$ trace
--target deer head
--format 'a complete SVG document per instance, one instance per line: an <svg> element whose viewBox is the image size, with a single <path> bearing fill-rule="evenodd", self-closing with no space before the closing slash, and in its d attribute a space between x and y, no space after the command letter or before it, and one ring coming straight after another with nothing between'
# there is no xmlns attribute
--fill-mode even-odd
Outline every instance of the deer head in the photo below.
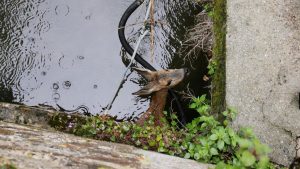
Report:
<svg viewBox="0 0 300 169"><path fill-rule="evenodd" d="M149 95L153 93L162 89L169 88L171 88L175 86L183 80L187 72L187 69L184 68L180 69L170 69L155 71L151 71L147 69L140 68L136 68L134 67L133 69L143 76L149 83L141 89L133 94L142 96L145 95Z"/></svg>

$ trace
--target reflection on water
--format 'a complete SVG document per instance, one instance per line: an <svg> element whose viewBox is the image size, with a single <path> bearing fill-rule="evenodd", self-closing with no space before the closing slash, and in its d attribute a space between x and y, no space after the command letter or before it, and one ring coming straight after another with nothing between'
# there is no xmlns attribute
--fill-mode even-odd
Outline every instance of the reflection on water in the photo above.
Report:
<svg viewBox="0 0 300 169"><path fill-rule="evenodd" d="M3 100L19 102L29 105L36 105L40 104L49 105L59 109L88 111L94 114L102 111L107 105L118 86L122 75L125 69L126 56L122 59L122 52L117 33L117 26L120 18L125 10L134 0L17 0L0 0L0 91L12 91L11 97ZM185 33L188 26L192 24L194 18L190 17L193 11L187 1L179 0L157 0L156 5L156 17L160 22L155 30L155 54L153 64L157 69L166 68L183 67L181 57L175 52L179 49ZM130 117L138 115L147 109L148 102L146 98L141 99L130 94L139 89L143 79L133 71L123 86L112 108L111 113L120 117ZM145 13L146 6L142 5L129 20L129 24L142 22ZM138 34L141 24L137 24L134 26L126 28L129 39L133 46ZM144 41L140 51L150 63L149 36ZM203 68L193 72L198 77L191 83L198 84L197 88L201 88L201 77L204 72ZM9 95L1 92L1 99Z"/></svg>

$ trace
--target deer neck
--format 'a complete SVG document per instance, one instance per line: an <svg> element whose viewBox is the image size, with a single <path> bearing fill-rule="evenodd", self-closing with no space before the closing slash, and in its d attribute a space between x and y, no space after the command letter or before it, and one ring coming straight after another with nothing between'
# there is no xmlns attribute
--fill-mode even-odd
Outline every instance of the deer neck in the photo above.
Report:
<svg viewBox="0 0 300 169"><path fill-rule="evenodd" d="M147 111L141 116L137 122L138 124L142 125L146 122L145 121L149 119L151 115L154 117L154 121L155 125L162 126L163 124L162 119L164 118L164 114L163 113L166 103L166 101L168 93L168 89L166 88L167 89L162 89L154 93L153 94L151 97L150 105Z"/></svg>

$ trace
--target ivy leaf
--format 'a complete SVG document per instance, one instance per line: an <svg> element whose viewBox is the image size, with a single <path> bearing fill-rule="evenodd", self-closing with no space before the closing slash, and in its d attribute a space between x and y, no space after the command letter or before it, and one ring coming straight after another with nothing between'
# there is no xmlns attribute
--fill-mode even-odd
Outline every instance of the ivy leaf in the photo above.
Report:
<svg viewBox="0 0 300 169"><path fill-rule="evenodd" d="M253 154L252 154L248 151L244 151L242 154L241 158L241 162L247 167L248 167L252 166L255 162L256 160Z"/></svg>

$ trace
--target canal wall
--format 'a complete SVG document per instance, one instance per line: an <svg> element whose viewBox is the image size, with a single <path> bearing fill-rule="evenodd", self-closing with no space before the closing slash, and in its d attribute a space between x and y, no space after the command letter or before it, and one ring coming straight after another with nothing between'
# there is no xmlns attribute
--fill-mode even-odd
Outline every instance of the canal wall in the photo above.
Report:
<svg viewBox="0 0 300 169"><path fill-rule="evenodd" d="M229 0L227 2L227 26L226 49L226 102L227 106L234 107L240 112L234 124L235 127L247 126L253 128L255 132L261 140L272 148L271 159L280 164L287 166L291 164L295 157L300 155L297 144L297 140L300 136L300 113L299 104L300 82L300 0Z"/></svg>

